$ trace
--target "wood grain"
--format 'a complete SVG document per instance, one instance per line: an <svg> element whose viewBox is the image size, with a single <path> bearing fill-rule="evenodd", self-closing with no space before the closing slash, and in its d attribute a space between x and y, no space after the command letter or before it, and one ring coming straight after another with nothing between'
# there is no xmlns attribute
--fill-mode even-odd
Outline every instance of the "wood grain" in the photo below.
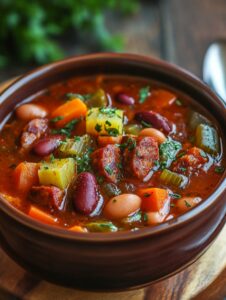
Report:
<svg viewBox="0 0 226 300"><path fill-rule="evenodd" d="M163 49L163 58L183 67L197 75L201 76L202 66L202 61L205 51L210 43L219 38L226 38L226 0L179 0L160 0L161 6L162 33Z"/></svg>

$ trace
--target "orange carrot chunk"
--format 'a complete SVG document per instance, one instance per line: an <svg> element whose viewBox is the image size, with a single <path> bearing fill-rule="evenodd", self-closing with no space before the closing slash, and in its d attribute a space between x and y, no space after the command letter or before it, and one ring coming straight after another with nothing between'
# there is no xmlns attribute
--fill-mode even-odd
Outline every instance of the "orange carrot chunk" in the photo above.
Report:
<svg viewBox="0 0 226 300"><path fill-rule="evenodd" d="M142 199L141 210L147 212L152 211L156 211L160 212L164 207L166 203L166 202L170 201L170 198L167 190L158 188L149 188L145 189L140 189L138 192Z"/></svg>
<svg viewBox="0 0 226 300"><path fill-rule="evenodd" d="M54 111L53 112L51 117L54 119L55 119L55 125L58 127L62 127L72 120L83 116L86 116L87 108L83 101L77 98L73 99L60 106ZM57 119L58 117L58 121Z"/></svg>
<svg viewBox="0 0 226 300"><path fill-rule="evenodd" d="M13 176L14 177L15 187L18 191L19 192L25 194L29 191L32 186L38 184L38 174L39 164L37 163L22 162L15 168Z"/></svg>
<svg viewBox="0 0 226 300"><path fill-rule="evenodd" d="M56 225L56 218L55 218L49 214L32 205L31 204L28 214L31 217L43 223L47 224Z"/></svg>
<svg viewBox="0 0 226 300"><path fill-rule="evenodd" d="M77 225L74 226L68 229L71 231L78 232L87 232L87 229L81 226Z"/></svg>

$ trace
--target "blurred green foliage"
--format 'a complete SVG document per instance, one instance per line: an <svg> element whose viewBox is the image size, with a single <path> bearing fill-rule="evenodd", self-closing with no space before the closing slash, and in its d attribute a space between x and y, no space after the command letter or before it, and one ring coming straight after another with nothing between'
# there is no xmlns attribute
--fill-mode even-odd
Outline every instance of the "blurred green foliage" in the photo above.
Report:
<svg viewBox="0 0 226 300"><path fill-rule="evenodd" d="M36 63L41 64L62 58L65 54L56 39L57 37L61 37L66 31L72 29L85 35L90 34L103 50L111 50L116 51L121 49L122 45L122 36L111 36L107 29L105 23L106 19L105 10L119 11L126 14L133 12L137 9L138 0L0 0L0 69L13 62L26 63Z"/></svg>

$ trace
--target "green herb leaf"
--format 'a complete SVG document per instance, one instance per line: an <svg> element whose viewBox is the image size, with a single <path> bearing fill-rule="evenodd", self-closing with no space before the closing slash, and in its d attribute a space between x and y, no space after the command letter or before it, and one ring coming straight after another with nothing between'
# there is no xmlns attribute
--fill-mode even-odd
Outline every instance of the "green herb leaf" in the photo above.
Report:
<svg viewBox="0 0 226 300"><path fill-rule="evenodd" d="M176 193L169 193L169 196L174 199L180 199L181 197L181 195Z"/></svg>
<svg viewBox="0 0 226 300"><path fill-rule="evenodd" d="M150 95L150 87L148 86L141 88L139 92L139 103L141 103L141 104L145 102Z"/></svg>
<svg viewBox="0 0 226 300"><path fill-rule="evenodd" d="M218 166L216 167L215 167L214 171L217 173L223 173L225 169L223 166Z"/></svg>
<svg viewBox="0 0 226 300"><path fill-rule="evenodd" d="M152 125L142 120L140 123L142 123L140 124L144 126L143 127L147 128L151 128L152 126Z"/></svg>
<svg viewBox="0 0 226 300"><path fill-rule="evenodd" d="M104 169L105 169L106 172L110 175L114 174L113 173L113 172L112 168L108 165L106 165Z"/></svg>
<svg viewBox="0 0 226 300"><path fill-rule="evenodd" d="M175 104L178 106L182 106L183 104L181 100L177 99L176 98Z"/></svg>
<svg viewBox="0 0 226 300"><path fill-rule="evenodd" d="M102 129L102 125L97 123L95 126L95 130L98 132L100 132Z"/></svg>
<svg viewBox="0 0 226 300"><path fill-rule="evenodd" d="M191 207L190 203L188 203L185 199L185 203L186 207L190 208Z"/></svg>
<svg viewBox="0 0 226 300"><path fill-rule="evenodd" d="M49 121L55 123L63 119L65 118L62 116L58 116L54 118Z"/></svg>

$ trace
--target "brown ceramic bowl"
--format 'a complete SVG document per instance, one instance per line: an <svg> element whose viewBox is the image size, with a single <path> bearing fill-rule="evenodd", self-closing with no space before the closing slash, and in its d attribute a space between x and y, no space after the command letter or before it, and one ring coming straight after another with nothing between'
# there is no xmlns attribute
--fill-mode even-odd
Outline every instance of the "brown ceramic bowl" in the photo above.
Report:
<svg viewBox="0 0 226 300"><path fill-rule="evenodd" d="M101 233L76 233L42 224L28 217L7 203L4 199L0 199L0 234L3 247L10 256L26 269L47 280L64 285L86 289L111 290L116 290L140 287L170 275L190 264L201 255L214 240L225 223L226 215L226 181L225 176L209 198L189 212L172 220L151 228L147 228L133 232L122 232L105 234ZM225 104L202 82L197 78L182 70L165 62L141 56L125 54L96 54L72 58L42 67L20 78L1 94L0 123L11 112L18 103L24 99L56 82L64 80L72 76L98 73L140 76L157 81L176 90L181 93L191 97L205 107L219 123L225 140L226 116Z"/></svg>

